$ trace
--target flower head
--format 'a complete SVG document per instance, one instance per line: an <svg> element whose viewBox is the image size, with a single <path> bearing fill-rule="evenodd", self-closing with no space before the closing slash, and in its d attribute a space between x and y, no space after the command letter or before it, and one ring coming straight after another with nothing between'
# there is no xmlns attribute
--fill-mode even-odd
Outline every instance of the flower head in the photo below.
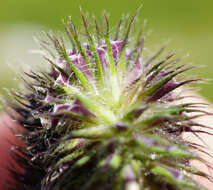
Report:
<svg viewBox="0 0 213 190"><path fill-rule="evenodd" d="M139 189L154 190L154 189L165 190L201 189L192 178L191 173L209 178L208 175L191 167L187 162L192 159L203 160L191 152L192 145L181 138L183 132L193 132L192 125L195 125L188 113L196 111L193 104L185 104L177 103L179 97L175 90L179 87L198 80L177 80L177 76L190 69L187 65L180 65L173 52L160 61L158 57L163 48L151 57L147 58L143 56L144 40L142 33L137 36L131 30L135 18L135 14L121 31L122 19L113 37L107 16L105 22L106 27L101 27L95 20L96 36L91 31L91 27L85 15L81 13L86 38L83 42L72 20L65 24L66 33L71 45L71 49L66 47L64 39L51 34L47 34L49 41L40 43L48 50L51 46L56 51L49 51L49 56L44 56L51 66L51 71L33 72L26 74L35 81L26 83L29 91L25 93L14 93L19 104L11 105L23 118L19 121L28 130L22 137L28 148L19 150L23 156L13 152L14 156L24 169L23 173L12 172L20 182L20 187L12 187L16 189L66 190L115 189L126 189L131 183L136 183ZM132 41L136 42L134 47Z"/></svg>

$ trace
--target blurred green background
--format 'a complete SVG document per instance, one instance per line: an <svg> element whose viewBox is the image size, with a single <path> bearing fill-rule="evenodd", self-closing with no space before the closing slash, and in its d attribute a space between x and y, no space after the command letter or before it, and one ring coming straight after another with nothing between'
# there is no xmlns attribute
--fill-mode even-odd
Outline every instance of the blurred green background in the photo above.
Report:
<svg viewBox="0 0 213 190"><path fill-rule="evenodd" d="M194 70L193 75L212 79L213 73L213 0L166 0L102 0L0 0L0 89L0 93L6 94L4 88L17 87L18 82L14 79L25 64L25 67L41 62L40 56L27 50L35 50L37 47L34 42L32 36L37 35L42 30L49 31L50 29L55 30L59 30L63 28L61 20L71 15L76 24L80 23L79 6L90 13L99 17L104 9L110 14L110 20L112 24L117 23L122 14L133 14L138 7L143 4L139 17L142 23L144 19L148 19L148 24L147 28L154 31L149 38L148 44L162 44L163 40L172 39L169 49L182 49L184 53L189 53L190 57L185 60L192 62L197 65L207 65L203 67ZM200 85L201 88L200 93L213 103L213 82L210 81L208 84Z"/></svg>

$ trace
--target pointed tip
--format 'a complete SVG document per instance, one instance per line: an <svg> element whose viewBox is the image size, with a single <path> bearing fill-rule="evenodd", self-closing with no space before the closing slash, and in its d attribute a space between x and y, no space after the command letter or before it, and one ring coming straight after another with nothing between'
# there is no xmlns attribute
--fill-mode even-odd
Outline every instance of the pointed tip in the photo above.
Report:
<svg viewBox="0 0 213 190"><path fill-rule="evenodd" d="M143 6L143 4L141 3L138 8L137 8L135 12L131 18L130 24L132 22L133 22L139 13L141 9Z"/></svg>
<svg viewBox="0 0 213 190"><path fill-rule="evenodd" d="M83 20L83 25L85 29L88 36L89 36L89 24L86 17L83 12L81 12L82 22Z"/></svg>
<svg viewBox="0 0 213 190"><path fill-rule="evenodd" d="M115 36L114 39L115 41L118 40L120 31L121 25L123 21L123 17L122 16L118 24L115 32Z"/></svg>
<svg viewBox="0 0 213 190"><path fill-rule="evenodd" d="M105 11L104 13L104 17L106 25L106 35L109 36L109 31L110 29L108 16L107 15Z"/></svg>
<svg viewBox="0 0 213 190"><path fill-rule="evenodd" d="M80 13L82 13L82 8L80 4L79 7Z"/></svg>

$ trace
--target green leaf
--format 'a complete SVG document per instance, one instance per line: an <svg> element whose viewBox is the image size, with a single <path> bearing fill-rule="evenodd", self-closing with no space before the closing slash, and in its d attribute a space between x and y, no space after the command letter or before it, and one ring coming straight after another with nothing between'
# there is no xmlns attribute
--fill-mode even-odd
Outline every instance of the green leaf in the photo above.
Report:
<svg viewBox="0 0 213 190"><path fill-rule="evenodd" d="M84 156L75 163L74 167L80 167L85 164L91 159L91 155L88 155Z"/></svg>
<svg viewBox="0 0 213 190"><path fill-rule="evenodd" d="M107 35L104 35L105 41L107 45L107 53L109 61L110 72L113 77L117 77L117 73L115 64L114 59L112 53L112 49L110 41Z"/></svg>
<svg viewBox="0 0 213 190"><path fill-rule="evenodd" d="M86 19L86 18L83 13L81 13L83 22L88 38L88 39L90 43L91 49L93 53L95 58L96 68L96 79L101 83L98 85L102 85L103 79L104 79L102 65L100 59L100 58L96 50L95 44L93 38L90 33L88 27L88 23Z"/></svg>
<svg viewBox="0 0 213 190"><path fill-rule="evenodd" d="M67 62L70 66L71 70L72 69L76 76L79 80L82 85L85 89L89 89L90 86L91 88L91 85L88 80L88 79L82 71L75 66L75 63L74 65L68 56L67 54L68 53L64 54L64 57Z"/></svg>
<svg viewBox="0 0 213 190"><path fill-rule="evenodd" d="M132 27L132 25L139 10L137 10L135 14L131 19L128 26L127 31L124 38L124 43L121 49L121 50L118 63L118 67L119 77L121 77L121 81L122 81L125 68L126 64L125 66L125 51L126 45L128 42L130 31Z"/></svg>
<svg viewBox="0 0 213 190"><path fill-rule="evenodd" d="M176 184L177 184L177 182L173 175L167 170L164 168L159 166L155 166L155 167L151 169L151 172L155 174L156 175L158 175L164 177L170 182Z"/></svg>
<svg viewBox="0 0 213 190"><path fill-rule="evenodd" d="M113 112L110 110L104 108L103 105L98 105L97 103L87 96L81 93L79 89L74 87L75 86L71 86L67 87L63 87L64 90L73 97L77 98L85 107L86 108L96 116L100 123L104 123L111 124L116 120L116 118Z"/></svg>
<svg viewBox="0 0 213 190"><path fill-rule="evenodd" d="M191 182L182 181L178 181L178 185L183 187L187 187L200 190L204 190L206 188L204 188L199 185L190 183Z"/></svg>
<svg viewBox="0 0 213 190"><path fill-rule="evenodd" d="M145 90L140 93L139 98L144 99L144 98L152 95L156 92L168 82L173 78L179 74L189 69L190 69L189 67L188 69L184 69L179 71L172 72L174 73L169 74L165 77L156 83L149 87L149 88Z"/></svg>
<svg viewBox="0 0 213 190"><path fill-rule="evenodd" d="M86 138L98 138L102 137L107 136L106 128L105 128L102 126L93 126L95 127L90 127L85 129L73 130L71 133L71 134L73 137Z"/></svg>
<svg viewBox="0 0 213 190"><path fill-rule="evenodd" d="M162 104L160 109L158 106L153 106L149 108L151 109L146 110L138 119L134 121L134 124L138 126L139 127L143 127L147 128L148 127L153 123L158 120L165 118L167 118L169 119L173 117L179 116L181 112L185 111L185 108L182 106L181 105L177 106L171 106L163 108Z"/></svg>
<svg viewBox="0 0 213 190"><path fill-rule="evenodd" d="M76 45L77 45L80 52L84 59L84 60L88 67L91 73L93 73L92 70L92 65L89 60L88 56L86 52L82 46L80 40L79 42L78 31L77 32L74 24L70 18L70 30L73 38L76 43Z"/></svg>
<svg viewBox="0 0 213 190"><path fill-rule="evenodd" d="M120 167L122 160L121 156L117 154L114 154L111 160L109 166L110 164L110 167L114 169L118 169Z"/></svg>

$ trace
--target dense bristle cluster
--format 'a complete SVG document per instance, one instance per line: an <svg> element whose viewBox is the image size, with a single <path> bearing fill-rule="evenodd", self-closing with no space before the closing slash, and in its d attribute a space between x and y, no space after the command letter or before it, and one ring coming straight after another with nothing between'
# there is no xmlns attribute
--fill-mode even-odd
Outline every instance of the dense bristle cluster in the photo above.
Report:
<svg viewBox="0 0 213 190"><path fill-rule="evenodd" d="M157 59L163 48L150 58L143 57L142 53L145 42L141 31L138 36L130 31L135 17L130 18L130 22L120 21L114 36L110 28L108 19L105 15L105 27L95 21L96 35L92 35L91 25L82 12L82 18L87 40L83 43L76 28L71 19L65 27L68 38L73 48L67 48L64 39L51 34L46 34L49 40L41 43L45 50L48 50L48 56L44 57L51 65L51 72L31 72L26 75L34 80L30 82L25 81L28 90L24 93L18 92L13 92L17 103L10 106L23 117L19 121L26 130L26 133L18 136L26 143L26 148L16 148L12 155L23 168L23 172L12 171L14 177L18 180L19 185L9 187L14 190L109 190L113 189L117 190L128 189L133 184L142 190L164 190L203 189L193 181L193 175L199 175L210 179L208 175L190 166L189 162L192 158L208 164L191 152L199 146L185 141L180 137L183 132L196 132L195 128L201 126L193 121L189 113L196 112L199 117L199 104L184 104L178 103L179 95L174 91L179 87L198 80L179 80L175 77L192 68L185 65L179 64L173 52L161 60ZM136 42L134 48L129 39ZM49 49L54 48L55 52Z"/></svg>

